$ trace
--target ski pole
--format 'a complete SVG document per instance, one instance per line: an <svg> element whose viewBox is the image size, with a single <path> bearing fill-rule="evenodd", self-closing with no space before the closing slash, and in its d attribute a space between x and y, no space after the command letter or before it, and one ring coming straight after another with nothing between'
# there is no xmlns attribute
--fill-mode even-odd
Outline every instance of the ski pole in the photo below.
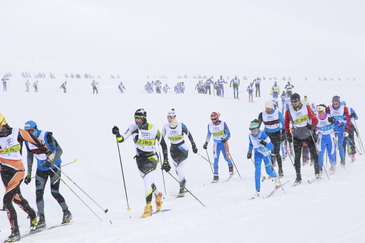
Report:
<svg viewBox="0 0 365 243"><path fill-rule="evenodd" d="M100 208L105 212L103 213L107 213L108 211L108 209L105 209L102 207L92 198L79 186L68 176L56 165L54 166L63 173L72 183L76 186L87 196Z"/></svg>
<svg viewBox="0 0 365 243"><path fill-rule="evenodd" d="M76 195L80 200L80 201L84 203L87 208L89 208L90 211L102 222L103 222L101 218L87 205L75 191L60 177L51 167L50 169L58 178L60 180Z"/></svg>
<svg viewBox="0 0 365 243"><path fill-rule="evenodd" d="M180 186L184 187L184 189L188 192L201 204L205 207L206 207L194 194L183 185L183 183L180 183L177 178L173 176L170 172L167 172L172 178L180 184Z"/></svg>
<svg viewBox="0 0 365 243"><path fill-rule="evenodd" d="M209 164L210 162L210 167L213 174L213 169L212 165L213 165L215 164L211 163L208 151L206 150L205 149L208 160Z"/></svg>
<svg viewBox="0 0 365 243"><path fill-rule="evenodd" d="M268 158L270 163L267 165L270 165L271 163L271 167L273 171L274 171L279 182L281 188L284 193L286 194L286 190L285 192L283 185L280 180L278 173L277 173L272 165L272 161L271 160L270 154L267 149L264 145L260 145L262 146L264 150L267 155L266 155Z"/></svg>
<svg viewBox="0 0 365 243"><path fill-rule="evenodd" d="M238 170L236 165L229 151L228 153L229 155L236 170L240 178L242 179L241 174L240 176L239 170Z"/></svg>
<svg viewBox="0 0 365 243"><path fill-rule="evenodd" d="M75 162L77 162L77 159L74 160L70 162L66 163L63 165L61 166L63 167L67 166ZM37 176L34 176L36 175L32 176L32 180L33 179Z"/></svg>
<svg viewBox="0 0 365 243"><path fill-rule="evenodd" d="M118 152L121 168L123 182L125 193L127 206L127 210L130 211L131 209L129 205L128 197L127 192L126 185L125 181L123 168L121 156L119 145L118 141L116 139L117 144Z"/></svg>
<svg viewBox="0 0 365 243"><path fill-rule="evenodd" d="M163 172L163 170L161 169L162 176L164 188L164 191L165 195L167 194L166 191L166 187L165 180ZM161 159L160 148L158 144L158 148L159 156L158 156L161 167L162 168L163 164Z"/></svg>
<svg viewBox="0 0 365 243"><path fill-rule="evenodd" d="M209 160L200 154L198 152L197 154L201 157L211 165L212 165L214 164L209 161L211 160Z"/></svg>
<svg viewBox="0 0 365 243"><path fill-rule="evenodd" d="M358 127L356 123L356 120L354 120L354 124L356 129L359 136L358 136L363 153L365 150L361 139L360 134Z"/></svg>

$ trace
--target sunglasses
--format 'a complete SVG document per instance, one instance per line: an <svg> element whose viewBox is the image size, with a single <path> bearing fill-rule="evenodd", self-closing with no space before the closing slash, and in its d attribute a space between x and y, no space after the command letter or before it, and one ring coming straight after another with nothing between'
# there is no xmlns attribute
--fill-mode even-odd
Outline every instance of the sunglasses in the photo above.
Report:
<svg viewBox="0 0 365 243"><path fill-rule="evenodd" d="M339 103L337 102L333 102L333 105L339 105Z"/></svg>
<svg viewBox="0 0 365 243"><path fill-rule="evenodd" d="M300 101L297 100L291 100L291 103L296 103Z"/></svg>
<svg viewBox="0 0 365 243"><path fill-rule="evenodd" d="M251 130L251 133L254 133L258 131L258 129L255 129Z"/></svg>
<svg viewBox="0 0 365 243"><path fill-rule="evenodd" d="M212 122L213 121L217 120L217 118L211 118Z"/></svg>

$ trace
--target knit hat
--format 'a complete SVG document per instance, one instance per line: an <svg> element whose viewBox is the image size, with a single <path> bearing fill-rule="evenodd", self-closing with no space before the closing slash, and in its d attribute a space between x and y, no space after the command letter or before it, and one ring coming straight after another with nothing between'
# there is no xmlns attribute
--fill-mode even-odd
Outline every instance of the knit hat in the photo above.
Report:
<svg viewBox="0 0 365 243"><path fill-rule="evenodd" d="M0 125L6 125L7 123L5 118L1 113L0 115Z"/></svg>
<svg viewBox="0 0 365 243"><path fill-rule="evenodd" d="M267 101L265 104L265 108L274 109L274 106L272 101Z"/></svg>
<svg viewBox="0 0 365 243"><path fill-rule="evenodd" d="M174 109L173 107L170 111L169 110L167 116L176 117L176 113Z"/></svg>
<svg viewBox="0 0 365 243"><path fill-rule="evenodd" d="M300 99L301 99L299 94L297 93L295 93L291 95L291 101L300 101Z"/></svg>
<svg viewBox="0 0 365 243"><path fill-rule="evenodd" d="M336 102L340 103L340 97L338 95L334 95L336 96L333 96L332 100L332 104L334 102Z"/></svg>
<svg viewBox="0 0 365 243"><path fill-rule="evenodd" d="M323 104L321 104L317 106L317 111L320 112L325 112L326 110L326 106Z"/></svg>
<svg viewBox="0 0 365 243"><path fill-rule="evenodd" d="M140 118L146 118L147 116L147 112L142 108L141 108L136 111L134 116Z"/></svg>

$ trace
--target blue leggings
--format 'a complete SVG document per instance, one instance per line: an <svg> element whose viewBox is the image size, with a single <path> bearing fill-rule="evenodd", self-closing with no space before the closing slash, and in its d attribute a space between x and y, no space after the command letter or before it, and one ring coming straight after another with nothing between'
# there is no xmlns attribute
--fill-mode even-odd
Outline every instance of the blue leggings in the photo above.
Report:
<svg viewBox="0 0 365 243"><path fill-rule="evenodd" d="M255 173L255 182L256 190L260 190L261 174L261 164L262 160L264 161L266 173L270 176L275 177L277 176L276 172L272 169L271 158L268 157L270 156L265 156L261 153L257 152L256 151L254 155Z"/></svg>
<svg viewBox="0 0 365 243"><path fill-rule="evenodd" d="M216 143L215 141L214 146L214 173L217 174L218 172L218 165L220 153L222 152L224 157L228 164L228 165L232 165L232 162L230 158L227 159L227 153L224 146L224 143Z"/></svg>

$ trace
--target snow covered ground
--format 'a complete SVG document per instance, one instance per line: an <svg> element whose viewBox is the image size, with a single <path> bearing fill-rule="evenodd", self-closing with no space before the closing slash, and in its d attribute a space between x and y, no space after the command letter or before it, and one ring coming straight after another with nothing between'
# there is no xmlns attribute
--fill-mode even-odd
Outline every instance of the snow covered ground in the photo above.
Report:
<svg viewBox="0 0 365 243"><path fill-rule="evenodd" d="M322 180L310 185L306 181L314 176L314 168L308 165L302 168L303 184L297 187L292 187L295 177L295 171L289 158L284 161L284 182L289 180L284 192L280 189L269 199L248 200L254 193L254 167L251 161L246 159L248 144L249 122L264 110L264 104L269 98L269 90L274 81L262 81L261 98L254 98L254 103L248 103L246 87L255 76L249 77L249 81L243 81L241 74L240 100L233 100L232 89L226 86L226 98L197 94L194 88L198 80L169 78L160 80L172 87L178 82L185 81L186 93L182 95L170 93L166 95L146 94L142 89L147 80L146 76L130 79L100 79L100 93L92 96L91 79L68 79L68 93L64 94L59 87L64 80L59 74L57 79L39 79L39 93L25 92L25 79L20 78L20 73L27 70L18 70L8 82L8 92L0 92L1 112L12 127L22 127L27 120L37 121L39 129L51 130L65 152L62 158L65 163L78 159L76 163L64 168L63 179L99 217L94 215L73 192L61 183L61 190L75 219L72 225L43 232L23 239L22 242L144 242L298 242L364 242L363 230L365 226L364 156L357 154L357 160L353 163L348 162L345 170L338 166L336 173L328 179L324 176ZM206 152L202 149L211 111L221 112L221 119L227 122L232 134L230 142L231 154L242 178L236 174L228 183L222 183L228 176L228 168L224 159L220 159L220 183L211 184L212 174L207 162L191 151L185 169L187 180L187 187L205 206L188 194L183 198L175 199L179 186L171 176L158 170L155 174L155 183L164 195L163 207L173 210L140 220L144 207L144 188L134 160L134 146L131 139L119 145L129 202L130 212L127 205L121 174L121 166L115 139L111 132L112 125L117 125L123 131L134 122L133 115L137 108L145 108L148 113L148 121L161 128L167 122L166 116L168 109L175 108L178 120L184 122L192 133L201 155L207 157ZM342 76L344 81L337 81L337 72L333 77L336 81L317 81L317 73L308 81L303 81L304 75L290 75L296 91L302 96L307 95L310 102L330 104L333 95L338 95L357 111L359 118L357 124L363 137L365 132L363 121L365 110L359 101L365 88L364 79ZM51 196L48 186L45 194L47 226L51 226L61 222L62 213L60 207ZM36 209L34 180L30 185L21 184L22 194ZM0 212L0 239L5 239L10 233L6 212ZM18 215L21 232L29 231L29 221L19 208ZM262 196L266 195L275 187L273 182L267 181L262 184ZM117 85L122 80L127 89L125 94L118 94ZM79 190L78 185L97 202L98 206ZM212 141L207 152L212 160ZM282 90L286 82L279 79L278 83ZM285 73L274 74L280 79ZM163 177L166 185L166 195L164 191ZM37 79L31 78L31 84Z"/></svg>

